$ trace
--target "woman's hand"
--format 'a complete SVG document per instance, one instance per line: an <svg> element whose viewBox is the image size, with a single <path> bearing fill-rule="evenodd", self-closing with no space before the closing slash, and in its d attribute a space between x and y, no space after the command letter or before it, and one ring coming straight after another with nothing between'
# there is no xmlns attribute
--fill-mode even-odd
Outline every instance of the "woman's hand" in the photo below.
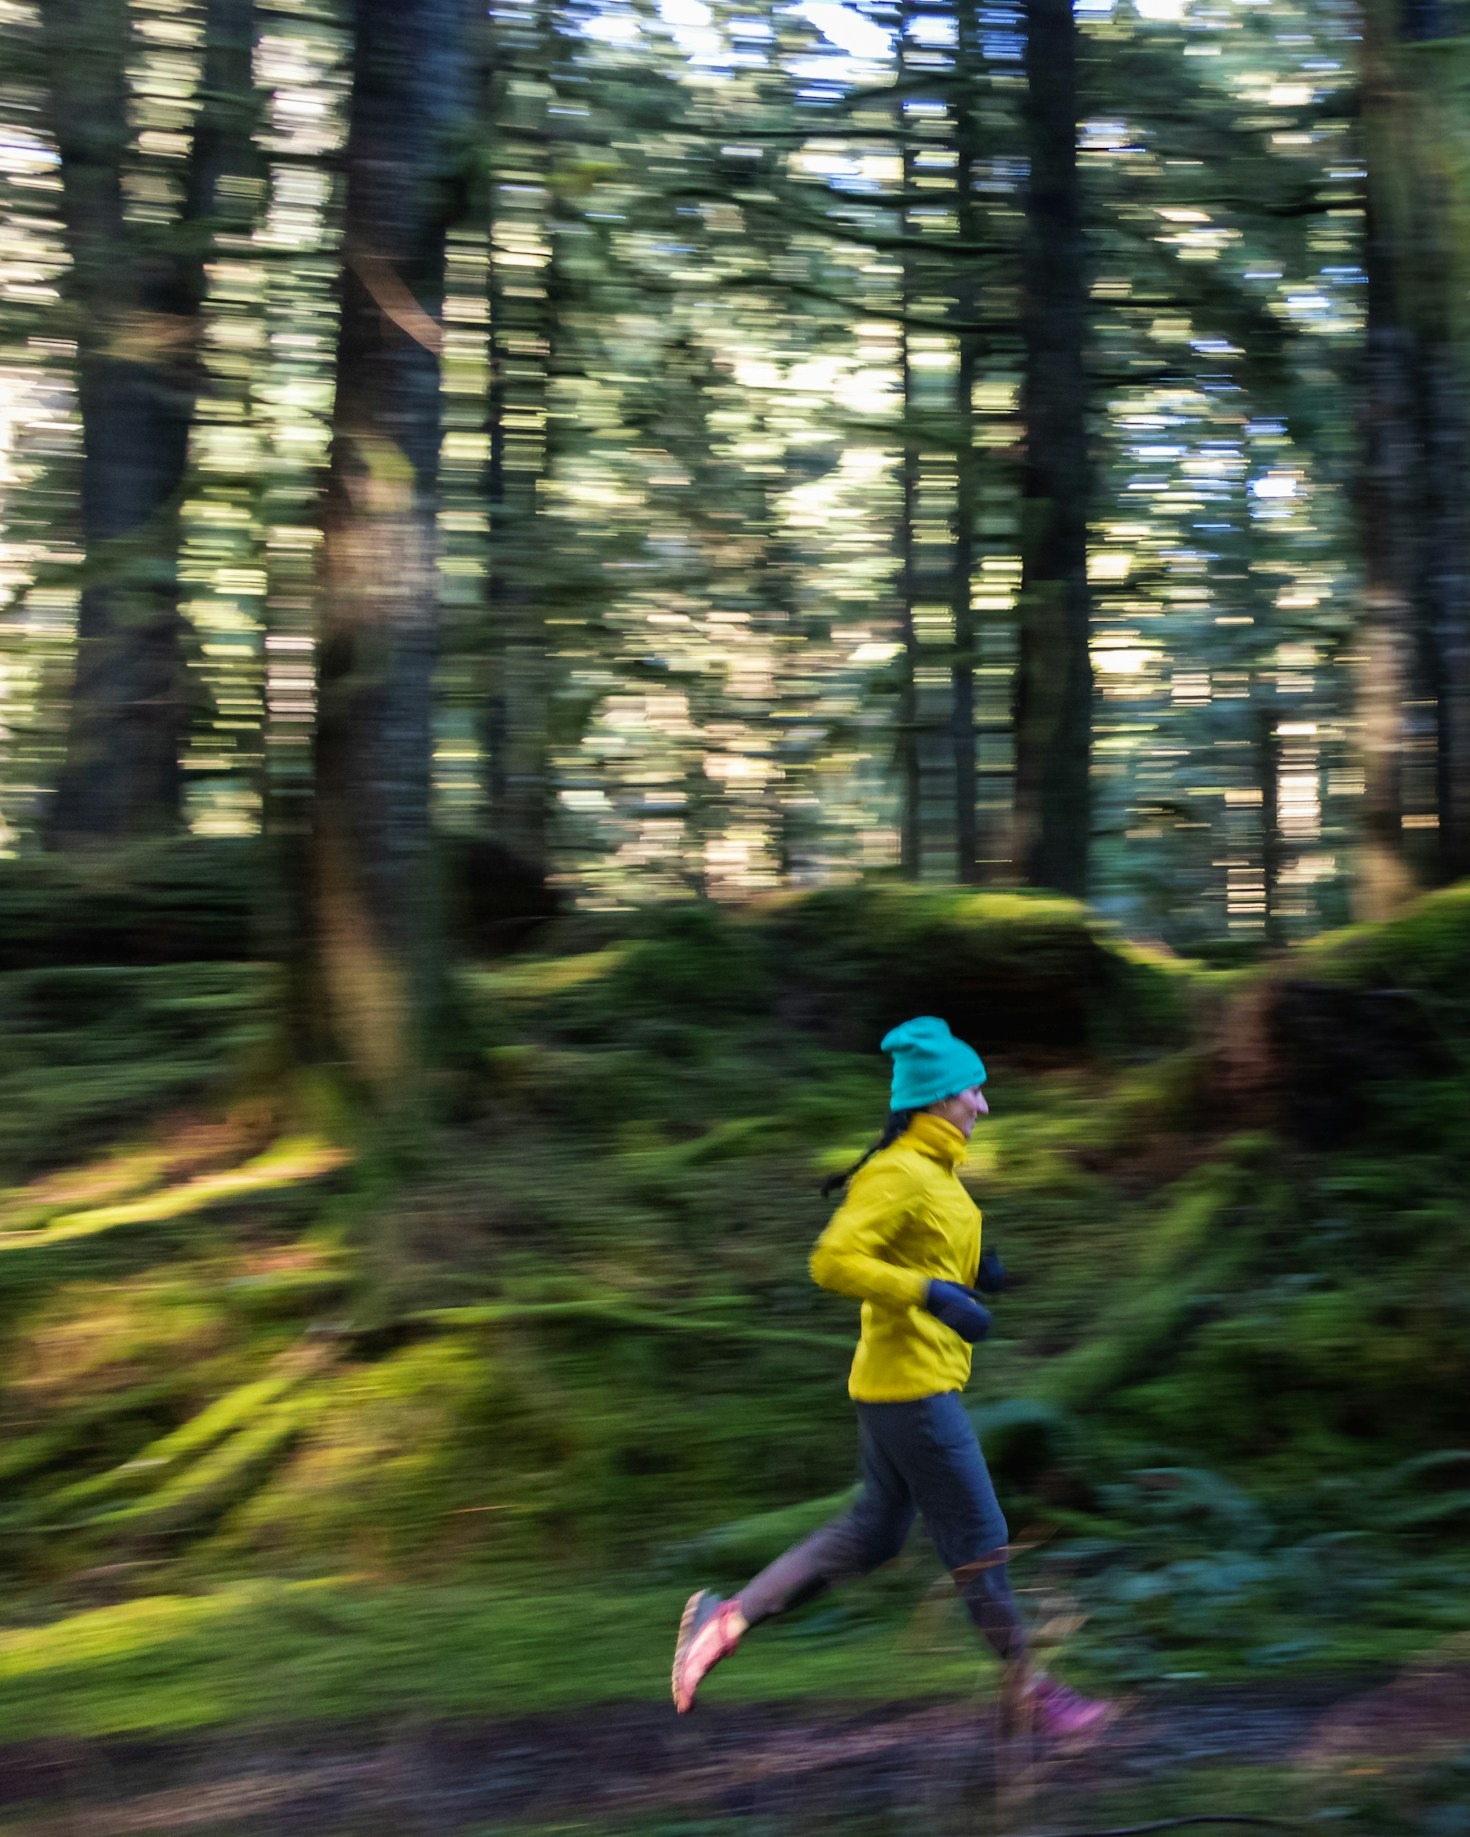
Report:
<svg viewBox="0 0 1470 1837"><path fill-rule="evenodd" d="M992 1249L986 1249L981 1253L975 1287L982 1293L998 1293L1008 1286L1007 1272L998 1254Z"/></svg>
<svg viewBox="0 0 1470 1837"><path fill-rule="evenodd" d="M927 1310L967 1342L972 1343L986 1339L993 1321L989 1311L978 1302L968 1290L956 1284L939 1280L930 1280L924 1304Z"/></svg>

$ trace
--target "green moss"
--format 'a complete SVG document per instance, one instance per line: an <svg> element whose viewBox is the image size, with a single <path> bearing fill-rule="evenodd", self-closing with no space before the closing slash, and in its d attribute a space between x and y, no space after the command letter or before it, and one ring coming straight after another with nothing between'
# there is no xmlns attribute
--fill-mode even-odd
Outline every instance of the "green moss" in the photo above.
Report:
<svg viewBox="0 0 1470 1837"><path fill-rule="evenodd" d="M1464 997L1464 964L1470 956L1470 881L1430 893L1400 918L1373 925L1357 925L1321 935L1300 945L1297 958L1312 976L1364 985L1387 981L1390 985L1424 988Z"/></svg>
<svg viewBox="0 0 1470 1837"><path fill-rule="evenodd" d="M120 1548L207 1592L223 1578L355 1572L401 1578L404 1604L468 1577L505 1593L510 1576L640 1575L646 1562L733 1581L830 1511L854 1470L853 1420L843 1390L857 1309L810 1288L805 1258L830 1209L814 1192L819 1167L845 1165L873 1139L887 1087L875 1041L885 1020L928 1007L973 1032L992 1063L993 1108L965 1175L1020 1286L997 1299L995 1338L977 1353L973 1398L1009 1506L1067 1527L1066 1553L1112 1542L1107 1568L1142 1581L1137 1602L1097 1593L1097 1637L1119 1673L1145 1675L1186 1650L1244 1667L1248 1635L1270 1664L1316 1632L1303 1626L1304 1531L1364 1526L1362 1476L1459 1437L1470 1325L1465 1269L1463 1090L1455 1079L1411 1083L1380 1107L1394 1149L1319 1159L1267 1136L1224 1136L1198 1043L1149 1059L1179 1025L1210 1030L1222 978L1124 947L1067 901L887 887L786 898L738 914L702 908L646 915L619 944L466 974L467 1010L487 1072L427 1170L325 1200L311 1155L289 1148L239 1169L175 1176L145 1148L93 1169L80 1193L31 1188L14 1199L0 1275L6 1377L33 1401L13 1458L32 1531L5 1544L17 1579L53 1581ZM335 1321L332 1367L282 1386L270 1362L318 1308L344 1315L363 1234L394 1246L398 1285L379 1319ZM1450 1474L1393 1488L1372 1528L1435 1548L1461 1533L1465 1486ZM142 1039L166 1012L210 1041L225 987L155 973ZM91 1033L104 1065L102 1009L132 996L102 976L93 1013L70 982L46 984L47 1028ZM289 1595L335 1676L351 1590ZM1179 1505L1207 1465L1222 1488L1254 1494L1271 1532L1263 1545L1241 1514ZM1410 970L1452 1006L1448 945L1414 935ZM608 1677L641 1660L643 1630L611 1618L606 1627ZM1365 976L1393 967L1378 932L1349 941ZM447 1701L462 1687L423 1658L424 1700ZM648 1639L649 1692L661 1691L668 1627ZM776 1675L810 1682L831 1673L782 1659ZM1177 1495L1172 1519L1152 1491L1167 1473ZM279 1634L288 1674L306 1654ZM1459 925L1449 903L1422 925ZM377 1701L349 1680L343 1703Z"/></svg>
<svg viewBox="0 0 1470 1837"><path fill-rule="evenodd" d="M315 1583L253 1582L192 1596L157 1597L77 1615L51 1625L0 1632L0 1710L10 1739L207 1728L289 1726L425 1711L441 1715L510 1715L601 1701L667 1700L669 1651L686 1587L562 1589L551 1595L513 1586L407 1590L334 1580ZM859 1628L837 1643L778 1634L710 1680L709 1701L779 1700L809 1693L851 1698L970 1691L990 1669L969 1650L942 1656L906 1647L890 1627ZM578 1662L564 1662L574 1644Z"/></svg>
<svg viewBox="0 0 1470 1837"><path fill-rule="evenodd" d="M668 1656L687 1585L539 1588L525 1576L500 1583L406 1588L340 1576L312 1582L253 1581L194 1593L157 1596L0 1632L0 1713L12 1741L229 1727L242 1731L390 1718L516 1715L616 1701L667 1702ZM798 1618L762 1632L709 1679L704 1698L709 1704L813 1698L843 1701L975 1696L994 1688L995 1672L947 1599L942 1629L916 1618L913 1591L890 1617L833 1623ZM1300 1624L1276 1622L1278 1657L1261 1647L1222 1651L1208 1641L1181 1639L1151 1661L1151 1677L1168 1672L1260 1682L1263 1661L1278 1677L1310 1665L1342 1668L1400 1661L1443 1637L1401 1618L1396 1626L1351 1625L1312 1646L1287 1649ZM1112 1632L1100 1624L1096 1637L1068 1651L1068 1672L1079 1681L1116 1679L1129 1663L1122 1649L1109 1658ZM1134 1601L1127 1616L1136 1623L1144 1604Z"/></svg>
<svg viewBox="0 0 1470 1837"><path fill-rule="evenodd" d="M171 1188L162 1189L124 1203L63 1214L32 1230L0 1234L0 1252L42 1249L124 1226L159 1223L317 1179L342 1167L347 1158L342 1150L312 1137L277 1142L271 1149L239 1167L206 1174Z"/></svg>
<svg viewBox="0 0 1470 1837"><path fill-rule="evenodd" d="M322 1391L311 1391L263 1406L258 1403L250 1417L216 1445L176 1473L171 1462L162 1484L142 1497L104 1510L83 1521L111 1533L136 1530L174 1533L212 1520L244 1494L249 1494L292 1445L311 1416L325 1405Z"/></svg>
<svg viewBox="0 0 1470 1837"><path fill-rule="evenodd" d="M779 903L761 926L770 943L773 965L795 1012L808 1005L814 1021L852 1043L874 1038L886 1027L914 1012L940 1013L987 1052L1116 1050L1132 1030L1135 1041L1177 1031L1184 1018L1173 995L1174 980L1140 957L1124 958L1080 905L1046 894L994 893L895 885L826 890Z"/></svg>
<svg viewBox="0 0 1470 1837"><path fill-rule="evenodd" d="M180 1468L225 1439L253 1428L260 1417L300 1385L311 1367L299 1358L291 1368L242 1384L205 1407L178 1428L144 1447L123 1466L61 1488L40 1503L39 1512L54 1522L118 1495L147 1491L158 1501L166 1486L173 1485ZM198 1469L193 1480L197 1489Z"/></svg>
<svg viewBox="0 0 1470 1837"><path fill-rule="evenodd" d="M0 975L0 1177L12 1181L81 1153L163 1109L196 1104L231 1080L259 1053L268 1036L277 978L271 969L260 964L186 963L150 966L35 969Z"/></svg>
<svg viewBox="0 0 1470 1837"><path fill-rule="evenodd" d="M119 1431L140 1422L144 1429L188 1389L192 1376L182 1371L172 1377L136 1385L118 1392L77 1401L47 1427L14 1437L0 1453L0 1484L11 1485L75 1460L80 1450L111 1441ZM129 1447L135 1445L135 1436L129 1435Z"/></svg>

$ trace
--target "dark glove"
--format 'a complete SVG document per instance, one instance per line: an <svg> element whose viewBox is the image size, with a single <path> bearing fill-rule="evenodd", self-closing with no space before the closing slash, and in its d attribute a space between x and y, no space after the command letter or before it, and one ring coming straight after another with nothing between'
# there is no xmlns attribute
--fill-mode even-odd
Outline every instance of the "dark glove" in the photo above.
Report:
<svg viewBox="0 0 1470 1837"><path fill-rule="evenodd" d="M980 1256L975 1288L984 1293L998 1293L1007 1286L1007 1271L995 1250L987 1249Z"/></svg>
<svg viewBox="0 0 1470 1837"><path fill-rule="evenodd" d="M968 1343L981 1341L988 1335L992 1323L990 1313L963 1287L946 1281L934 1280L929 1283L924 1304L927 1310Z"/></svg>

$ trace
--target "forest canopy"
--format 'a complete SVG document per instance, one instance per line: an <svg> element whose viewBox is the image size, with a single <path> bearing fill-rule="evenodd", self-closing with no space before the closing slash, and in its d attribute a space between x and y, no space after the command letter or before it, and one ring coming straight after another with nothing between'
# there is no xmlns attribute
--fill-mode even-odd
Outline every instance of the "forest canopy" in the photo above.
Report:
<svg viewBox="0 0 1470 1837"><path fill-rule="evenodd" d="M1060 888L1174 940L1285 938L1464 871L1466 693L1463 47L1451 6L1155 0L958 8L930 0L760 8L719 4L328 5L325 0L12 0L1 14L4 712L0 805L10 850L88 847L152 834L249 835L342 806L340 781L376 778L375 815L338 809L353 848L394 855L406 826L490 833L591 908L692 891L727 898L873 873Z"/></svg>

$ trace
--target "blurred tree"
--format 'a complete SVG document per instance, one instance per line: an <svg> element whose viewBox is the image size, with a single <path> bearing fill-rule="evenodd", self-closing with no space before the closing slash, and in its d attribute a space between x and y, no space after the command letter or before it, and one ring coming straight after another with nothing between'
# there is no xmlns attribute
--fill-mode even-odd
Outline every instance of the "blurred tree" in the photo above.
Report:
<svg viewBox="0 0 1470 1837"><path fill-rule="evenodd" d="M1374 0L1365 8L1360 73L1366 176L1368 303L1361 498L1365 585L1360 700L1368 781L1357 902L1363 917L1387 916L1425 879L1449 879L1470 871L1470 536L1467 395L1470 328L1462 247L1470 211L1470 137L1463 125L1463 50L1444 40L1450 29L1443 7ZM1433 755L1432 845L1426 848L1408 825L1407 773ZM1432 732L1415 716L1432 709Z"/></svg>
<svg viewBox="0 0 1470 1837"><path fill-rule="evenodd" d="M420 1100L437 987L434 890L429 828L437 622L436 524L440 423L440 320L447 226L460 208L472 63L468 0L358 0L349 128L331 459L323 506L312 853L312 996L324 1055L345 1067L380 1112L411 1116Z"/></svg>
<svg viewBox="0 0 1470 1837"><path fill-rule="evenodd" d="M951 673L951 741L954 782L954 878L971 884L980 878L977 806L975 711L976 626L973 606L980 477L974 425L974 396L980 361L980 297L978 253L982 239L983 215L977 196L980 173L981 46L979 10L967 0L960 0L954 9L953 114L954 126L956 231L962 248L955 263L953 279L956 344L954 403L960 437L955 456L955 501L950 566L949 598L953 638Z"/></svg>
<svg viewBox="0 0 1470 1837"><path fill-rule="evenodd" d="M1367 178L1368 317L1364 491L1372 495L1363 531L1370 577L1365 656L1365 719L1371 732L1369 811L1360 903L1366 916L1385 911L1422 873L1444 881L1470 870L1470 517L1465 510L1470 478L1466 405L1470 336L1464 237L1470 217L1470 131L1464 124L1464 46L1442 4L1391 6L1376 0L1363 12L1362 99ZM1403 834L1402 772L1430 747L1435 760L1433 848L1410 852ZM1433 708L1433 732L1420 735L1411 725L1416 704ZM1401 684L1397 720L1384 706L1393 678Z"/></svg>
<svg viewBox="0 0 1470 1837"><path fill-rule="evenodd" d="M919 675L922 659L914 611L920 596L920 554L916 528L919 505L920 455L913 425L916 403L909 320L918 285L914 252L904 248L898 254L900 269L899 386L903 424L900 464L900 502L897 525L900 679L896 716L895 753L899 799L899 860L902 877L915 881L921 879L924 852L923 769ZM913 136L906 130L905 111L904 54L915 13L915 0L903 0L899 16L899 80L895 102L895 129L900 141L901 230L907 227L907 202L916 188Z"/></svg>
<svg viewBox="0 0 1470 1837"><path fill-rule="evenodd" d="M1014 693L1015 755L1015 860L1020 881L1082 897L1087 891L1090 815L1089 773L1092 729L1091 598L1086 575L1092 480L1089 459L1088 266L1078 162L1077 28L1070 0L1029 0L1026 9L1026 137L1028 164L1020 314L1025 353L1021 404L1024 434L1018 653Z"/></svg>
<svg viewBox="0 0 1470 1837"><path fill-rule="evenodd" d="M1361 595L1342 482L1352 469L1343 379L1362 342L1359 183L1347 130L1356 39L1336 0L1283 0L1234 12L1078 8L1077 23L1035 0L1028 74L1025 8L892 0L808 16L716 4L698 26L616 0L494 0L492 78L467 164L494 186L465 207L450 240L439 476L384 423L441 535L433 779L438 819L462 832L484 813L574 875L591 905L702 886L722 897L879 867L1073 884L1171 935L1319 923L1338 898L1364 799L1345 691ZM214 387L194 409L183 571L192 719L189 819L200 829L250 828L265 800L278 838L311 803L317 482L325 460L351 8L275 0L256 46L271 183L259 224L215 250L203 322ZM1433 5L1386 13L1392 80L1436 126L1373 160L1376 207L1398 222L1421 165L1432 174L1395 245L1388 325L1413 334L1390 423L1408 448L1395 519L1370 518L1369 541L1394 544L1396 670L1366 672L1395 741L1394 846L1427 878L1453 869L1459 626L1452 617L1462 418L1439 413L1431 350L1455 355L1462 286L1435 277L1464 269L1454 214L1433 229L1431 200L1457 195L1456 57ZM5 377L21 381L3 533L24 580L5 634L5 817L24 838L57 770L55 661L70 654L75 582L70 323L51 315L62 262L51 142L38 127L42 85L31 75L0 87L0 229L16 259L0 276ZM195 41L205 1L131 0L120 209L133 245L157 255L186 214L184 172L209 124L197 98L233 87L201 73ZM345 591L323 621L323 798L339 797L342 709L374 673L340 661L378 616L344 630ZM438 332L434 288L348 246L352 271L404 338ZM350 520L393 485L392 455L346 496L341 414L367 388L344 371L331 517ZM67 0L44 16L53 47L112 15L103 0ZM41 34L26 4L0 16L7 53ZM149 608L132 568L159 549L152 536L109 558ZM1098 718L1087 731L1088 593ZM1048 823L1071 864L1035 863ZM1093 583L1082 572L1091 495Z"/></svg>
<svg viewBox="0 0 1470 1837"><path fill-rule="evenodd" d="M41 13L52 131L61 161L62 215L71 262L65 284L76 340L77 391L83 450L79 508L84 565L65 755L46 837L58 849L113 842L174 829L180 814L180 751L189 703L179 616L178 554L181 504L192 419L203 376L200 352L206 261L227 175L250 165L252 0L209 0L204 12L205 63L188 171L179 200L168 180L139 166L130 119L129 61L137 52L127 0L48 0Z"/></svg>

